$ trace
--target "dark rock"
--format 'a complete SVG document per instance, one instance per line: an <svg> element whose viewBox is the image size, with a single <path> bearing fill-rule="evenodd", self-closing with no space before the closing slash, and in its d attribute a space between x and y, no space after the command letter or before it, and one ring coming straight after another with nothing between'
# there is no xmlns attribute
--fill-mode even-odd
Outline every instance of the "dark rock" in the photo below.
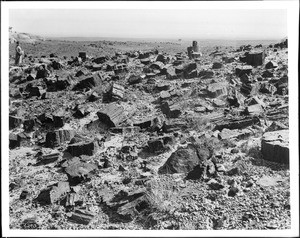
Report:
<svg viewBox="0 0 300 238"><path fill-rule="evenodd" d="M234 57L224 56L223 55L222 60L226 63L231 63L235 61L235 58Z"/></svg>
<svg viewBox="0 0 300 238"><path fill-rule="evenodd" d="M75 75L75 77L80 77L81 76L86 75L86 72L82 69L78 71L77 71Z"/></svg>
<svg viewBox="0 0 300 238"><path fill-rule="evenodd" d="M249 64L247 65L257 66L262 65L264 62L265 57L265 53L262 51L258 51L254 52L247 52L244 57L240 57L240 60L243 62Z"/></svg>
<svg viewBox="0 0 300 238"><path fill-rule="evenodd" d="M45 80L45 81L47 85L47 92L52 92L61 91L67 89L67 87L71 85L71 80L70 78L64 79L59 79L58 76L56 80L49 79Z"/></svg>
<svg viewBox="0 0 300 238"><path fill-rule="evenodd" d="M52 185L45 189L41 191L37 198L36 197L35 201L43 205L47 205L55 203L60 200L64 198L70 190L70 187L68 182L59 182L56 184Z"/></svg>
<svg viewBox="0 0 300 238"><path fill-rule="evenodd" d="M37 230L39 227L39 223L38 225L37 220L34 216L33 218L28 218L24 220L21 224L21 228L25 230Z"/></svg>
<svg viewBox="0 0 300 238"><path fill-rule="evenodd" d="M196 149L192 146L188 146L187 148L180 148L176 150L178 151L173 152L164 165L159 169L159 173L161 174L170 173L186 173L192 171L196 165L197 166L199 164L199 160Z"/></svg>
<svg viewBox="0 0 300 238"><path fill-rule="evenodd" d="M235 72L238 77L240 77L244 74L250 75L252 72L252 68L253 70L252 66L247 66L247 65L245 66L240 66L236 67Z"/></svg>
<svg viewBox="0 0 300 238"><path fill-rule="evenodd" d="M9 130L19 127L23 122L23 119L18 117L10 116L9 117Z"/></svg>
<svg viewBox="0 0 300 238"><path fill-rule="evenodd" d="M185 78L187 79L196 78L198 76L198 72L195 68L195 70L193 70L185 75Z"/></svg>
<svg viewBox="0 0 300 238"><path fill-rule="evenodd" d="M226 172L227 175L231 176L235 175L239 175L240 173L240 171L238 167L234 167L236 168L233 168Z"/></svg>
<svg viewBox="0 0 300 238"><path fill-rule="evenodd" d="M58 160L58 159L60 155L60 153L51 153L53 154L44 155L37 158L37 162L36 164L37 166L42 165L44 165L52 163Z"/></svg>
<svg viewBox="0 0 300 238"><path fill-rule="evenodd" d="M289 164L289 130L278 130L280 131L267 132L263 135L261 147L262 154L264 159L267 160L279 163Z"/></svg>
<svg viewBox="0 0 300 238"><path fill-rule="evenodd" d="M119 219L123 222L127 222L131 221L135 218L140 216L143 212L148 210L150 207L150 202L148 198L145 194L144 192L137 192L133 194L122 193L122 191L120 191L112 200L107 203L112 210L117 214Z"/></svg>
<svg viewBox="0 0 300 238"><path fill-rule="evenodd" d="M91 141L89 142L81 142L69 145L66 151L70 153L73 156L88 155L90 156L94 154L97 149L97 145L96 142Z"/></svg>
<svg viewBox="0 0 300 238"><path fill-rule="evenodd" d="M74 109L75 111L73 115L76 118L82 118L88 115L90 112L86 105L76 105L75 109Z"/></svg>
<svg viewBox="0 0 300 238"><path fill-rule="evenodd" d="M263 93L272 94L272 95L277 91L276 87L272 84L268 83L263 83L260 88L259 91Z"/></svg>
<svg viewBox="0 0 300 238"><path fill-rule="evenodd" d="M277 63L273 61L269 61L265 66L266 69L271 69L279 67L278 66L278 64Z"/></svg>
<svg viewBox="0 0 300 238"><path fill-rule="evenodd" d="M283 124L282 123L277 121L273 121L271 125L264 131L266 132L277 131L282 130L286 130L289 128Z"/></svg>
<svg viewBox="0 0 300 238"><path fill-rule="evenodd" d="M166 57L164 55L160 54L158 54L156 58L156 61L163 62L161 63L166 63Z"/></svg>
<svg viewBox="0 0 300 238"><path fill-rule="evenodd" d="M100 121L105 124L109 127L115 127L117 126L126 119L126 116L125 116L123 107L119 106L116 104L109 104L109 105L105 107L102 111L97 112L97 114L99 118Z"/></svg>
<svg viewBox="0 0 300 238"><path fill-rule="evenodd" d="M266 70L262 73L262 77L264 78L268 78L273 77L273 73L268 70Z"/></svg>
<svg viewBox="0 0 300 238"><path fill-rule="evenodd" d="M214 62L212 66L212 69L219 69L223 67L223 64L219 62Z"/></svg>
<svg viewBox="0 0 300 238"><path fill-rule="evenodd" d="M77 91L79 91L91 89L95 87L103 85L102 84L102 76L98 73L97 73L93 75L92 76L81 80L74 86L72 90Z"/></svg>
<svg viewBox="0 0 300 238"><path fill-rule="evenodd" d="M203 176L205 169L203 166L197 165L188 173L188 175L186 177L187 180L192 179L190 180L195 180L199 179Z"/></svg>
<svg viewBox="0 0 300 238"><path fill-rule="evenodd" d="M230 129L242 129L252 125L259 124L260 124L260 121L258 117L244 117L246 118L236 119L231 119L222 123L218 124L214 129L214 130L218 130L220 131L225 128Z"/></svg>
<svg viewBox="0 0 300 238"><path fill-rule="evenodd" d="M9 135L9 148L12 149L13 149L20 146L20 141L18 137L18 135L11 133Z"/></svg>
<svg viewBox="0 0 300 238"><path fill-rule="evenodd" d="M209 188L213 190L219 190L224 188L224 185L223 185L214 179L210 179L212 180L209 180L207 184L208 184Z"/></svg>
<svg viewBox="0 0 300 238"><path fill-rule="evenodd" d="M149 66L149 68L158 70L162 70L164 67L165 66L164 63L160 62L161 61L157 61L153 63Z"/></svg>
<svg viewBox="0 0 300 238"><path fill-rule="evenodd" d="M144 59L140 59L140 62L145 65L151 64L149 63L151 62L149 58L142 58Z"/></svg>
<svg viewBox="0 0 300 238"><path fill-rule="evenodd" d="M185 78L189 78L190 73L195 70L197 69L197 64L195 63L191 63L184 65L182 71L183 69L184 76Z"/></svg>
<svg viewBox="0 0 300 238"><path fill-rule="evenodd" d="M257 84L247 84L243 83L241 89L241 91L243 94L248 96L249 95L256 95L260 89L260 86Z"/></svg>
<svg viewBox="0 0 300 238"><path fill-rule="evenodd" d="M64 126L66 119L66 114L64 110L63 109L59 109L61 110L55 112L52 114L53 122L53 126L57 128L62 127Z"/></svg>
<svg viewBox="0 0 300 238"><path fill-rule="evenodd" d="M46 69L45 65L43 65L39 67L37 71L36 78L34 79L46 78L50 75L49 71Z"/></svg>
<svg viewBox="0 0 300 238"><path fill-rule="evenodd" d="M161 84L157 84L155 88L155 90L159 92L164 91L166 91L170 89L170 85L166 83L159 83Z"/></svg>
<svg viewBox="0 0 300 238"><path fill-rule="evenodd" d="M142 80L142 79L140 75L130 75L127 81L128 81L129 85L137 84L143 81Z"/></svg>
<svg viewBox="0 0 300 238"><path fill-rule="evenodd" d="M59 130L52 132L48 132L46 135L46 137L45 146L48 147L52 148L56 146L60 146L62 144L66 142L68 142L74 137L75 133L73 130Z"/></svg>
<svg viewBox="0 0 300 238"><path fill-rule="evenodd" d="M29 194L29 192L25 190L23 190L20 195L20 199L23 199L21 200L26 199Z"/></svg>
<svg viewBox="0 0 300 238"><path fill-rule="evenodd" d="M239 189L236 187L231 187L228 192L228 196L233 197L239 192Z"/></svg>
<svg viewBox="0 0 300 238"><path fill-rule="evenodd" d="M163 138L159 138L161 139L157 139L148 141L148 148L150 153L161 153L165 151L166 149L165 144Z"/></svg>
<svg viewBox="0 0 300 238"><path fill-rule="evenodd" d="M54 61L53 61L51 65L54 70L58 70L63 68L63 66L60 62Z"/></svg>
<svg viewBox="0 0 300 238"><path fill-rule="evenodd" d="M181 109L180 109L179 105L173 104L174 105L169 105L169 102L163 102L161 105L161 109L164 114L168 117L171 118L175 118L179 117L181 113Z"/></svg>
<svg viewBox="0 0 300 238"><path fill-rule="evenodd" d="M103 56L101 57L99 57L92 60L92 62L98 64L102 64L107 61L107 57Z"/></svg>
<svg viewBox="0 0 300 238"><path fill-rule="evenodd" d="M35 119L27 119L29 120L24 120L23 127L26 132L29 132L33 130L35 125L36 125Z"/></svg>
<svg viewBox="0 0 300 238"><path fill-rule="evenodd" d="M88 225L91 222L94 217L94 215L84 210L82 210L76 209L68 219L71 222L84 225Z"/></svg>
<svg viewBox="0 0 300 238"><path fill-rule="evenodd" d="M79 56L84 62L87 58L87 56L86 52L79 52Z"/></svg>

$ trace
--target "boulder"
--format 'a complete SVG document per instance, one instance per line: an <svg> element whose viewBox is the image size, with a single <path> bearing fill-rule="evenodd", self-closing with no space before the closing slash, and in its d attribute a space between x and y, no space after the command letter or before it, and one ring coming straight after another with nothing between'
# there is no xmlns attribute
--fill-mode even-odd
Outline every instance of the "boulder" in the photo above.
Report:
<svg viewBox="0 0 300 238"><path fill-rule="evenodd" d="M69 145L66 151L70 153L73 156L88 155L90 156L94 154L97 148L97 146L96 142L90 141L86 141L88 142L81 142Z"/></svg>
<svg viewBox="0 0 300 238"><path fill-rule="evenodd" d="M148 141L148 149L150 153L160 153L165 152L167 148L166 145L171 142L172 142L172 139L173 138L165 136L167 137L163 137L154 139Z"/></svg>
<svg viewBox="0 0 300 238"><path fill-rule="evenodd" d="M123 86L118 84L114 83L112 87L111 94L112 100L119 100L123 99L125 90Z"/></svg>
<svg viewBox="0 0 300 238"><path fill-rule="evenodd" d="M243 93L243 94L248 96L249 95L256 95L260 89L261 86L260 85L256 83L252 84L247 84L243 83L241 89L241 93Z"/></svg>
<svg viewBox="0 0 300 238"><path fill-rule="evenodd" d="M123 107L118 105L114 103L110 103L112 104L107 105L104 109L98 112L97 113L98 117L100 121L101 122L105 124L109 127L115 127L117 126L126 119L126 116L125 116Z"/></svg>
<svg viewBox="0 0 300 238"><path fill-rule="evenodd" d="M223 64L219 62L214 62L212 66L212 69L221 69L223 66Z"/></svg>
<svg viewBox="0 0 300 238"><path fill-rule="evenodd" d="M235 129L232 130L225 128L218 134L219 138L223 140L236 138L241 139L243 139L249 137L249 136L254 133L251 130L247 129L241 129L243 130Z"/></svg>
<svg viewBox="0 0 300 238"><path fill-rule="evenodd" d="M263 113L264 112L263 109L260 104L256 104L252 105L246 107L246 112L247 114L252 116L255 115L259 115Z"/></svg>
<svg viewBox="0 0 300 238"><path fill-rule="evenodd" d="M244 74L248 74L249 75L251 74L253 69L252 66L248 66L246 65L244 66L240 66L236 67L235 72L235 74L239 77L240 77Z"/></svg>
<svg viewBox="0 0 300 238"><path fill-rule="evenodd" d="M274 131L285 130L289 128L283 124L282 123L277 121L273 121L271 125L265 130L265 132L269 132Z"/></svg>
<svg viewBox="0 0 300 238"><path fill-rule="evenodd" d="M263 156L264 159L267 160L279 163L289 164L289 130L280 130L278 131L266 132L263 136L262 138L261 149Z"/></svg>
<svg viewBox="0 0 300 238"><path fill-rule="evenodd" d="M240 57L240 60L245 63L252 66L258 66L263 64L264 62L265 57L265 53L262 51L255 51L251 52L246 52L244 56L245 57Z"/></svg>
<svg viewBox="0 0 300 238"><path fill-rule="evenodd" d="M220 96L223 95L227 94L227 84L225 83L213 83L208 85L206 91L207 89L207 93L209 97L215 98Z"/></svg>
<svg viewBox="0 0 300 238"><path fill-rule="evenodd" d="M60 153L58 152L53 152L55 153L39 156L38 155L36 166L49 164L54 162L57 161L60 156Z"/></svg>
<svg viewBox="0 0 300 238"><path fill-rule="evenodd" d="M56 184L52 185L45 189L41 191L37 198L34 200L42 205L49 205L61 200L66 196L69 191L70 193L70 187L68 182L59 182Z"/></svg>
<svg viewBox="0 0 300 238"><path fill-rule="evenodd" d="M212 78L214 76L214 72L213 71L203 70L199 72L198 77L205 79Z"/></svg>
<svg viewBox="0 0 300 238"><path fill-rule="evenodd" d="M20 146L20 140L17 134L10 133L9 136L9 148L12 149L16 148Z"/></svg>
<svg viewBox="0 0 300 238"><path fill-rule="evenodd" d="M127 80L129 85L137 84L143 81L142 80L142 79L140 75L130 75L128 79L129 80Z"/></svg>
<svg viewBox="0 0 300 238"><path fill-rule="evenodd" d="M78 161L78 162L71 163L68 167L65 168L65 171L68 177L68 180L73 187L74 184L74 186L78 184L84 180L88 178L90 178L90 173L96 169L97 169L97 165L89 163L86 163Z"/></svg>
<svg viewBox="0 0 300 238"><path fill-rule="evenodd" d="M73 130L57 130L53 132L48 132L46 135L46 137L45 146L48 147L52 148L56 146L60 146L62 144L66 142L68 142L74 137L75 133Z"/></svg>
<svg viewBox="0 0 300 238"><path fill-rule="evenodd" d="M9 116L9 130L11 130L20 126L21 126L22 122L23 124L23 119L18 117L13 116Z"/></svg>
<svg viewBox="0 0 300 238"><path fill-rule="evenodd" d="M165 72L167 79L176 79L177 77L177 75L174 67L168 67L166 70L166 74Z"/></svg>
<svg viewBox="0 0 300 238"><path fill-rule="evenodd" d="M273 73L268 70L266 70L262 73L262 77L265 78L269 78L273 77Z"/></svg>
<svg viewBox="0 0 300 238"><path fill-rule="evenodd" d="M165 66L164 63L160 62L161 61L157 61L153 63L148 67L151 69L162 70L164 67Z"/></svg>
<svg viewBox="0 0 300 238"><path fill-rule="evenodd" d="M87 58L87 56L86 52L79 52L79 56L84 62Z"/></svg>
<svg viewBox="0 0 300 238"><path fill-rule="evenodd" d="M189 78L190 73L195 70L197 69L197 64L195 63L191 63L184 65L182 71L183 69L184 76L185 78Z"/></svg>
<svg viewBox="0 0 300 238"><path fill-rule="evenodd" d="M155 90L159 92L169 90L170 89L170 85L167 83L160 83L156 85Z"/></svg>
<svg viewBox="0 0 300 238"><path fill-rule="evenodd" d="M77 209L73 212L72 212L71 216L69 216L68 220L71 222L84 225L88 225L92 220L94 217L94 215L89 212L82 210Z"/></svg>
<svg viewBox="0 0 300 238"><path fill-rule="evenodd" d="M269 61L265 66L266 69L271 69L279 67L278 66L278 64L277 63L273 61Z"/></svg>
<svg viewBox="0 0 300 238"><path fill-rule="evenodd" d="M169 104L169 102L163 102L161 105L161 109L164 114L168 117L171 118L175 118L179 117L181 113L181 109L180 109L179 105L174 104L172 105Z"/></svg>
<svg viewBox="0 0 300 238"><path fill-rule="evenodd" d="M225 128L232 130L235 129L242 129L251 126L251 125L260 124L260 121L258 117L254 116L255 117L247 117L235 119L232 119L224 121L215 126L214 130L218 130L220 131Z"/></svg>
<svg viewBox="0 0 300 238"><path fill-rule="evenodd" d="M107 57L103 56L96 58L92 60L92 62L98 64L102 64L107 61Z"/></svg>
<svg viewBox="0 0 300 238"><path fill-rule="evenodd" d="M167 99L171 97L171 94L167 91L161 91L160 94L160 99L163 99L161 100Z"/></svg>
<svg viewBox="0 0 300 238"><path fill-rule="evenodd" d="M187 173L193 170L195 166L199 165L199 159L197 154L197 150L192 146L188 146L187 148L180 148L176 150L178 151L173 152L164 165L160 168L158 172L161 174L183 173Z"/></svg>
<svg viewBox="0 0 300 238"><path fill-rule="evenodd" d="M88 77L79 81L73 88L72 90L77 91L79 91L91 89L97 86L101 86L102 82L102 77L98 72L90 77Z"/></svg>
<svg viewBox="0 0 300 238"><path fill-rule="evenodd" d="M277 90L277 88L272 84L265 82L266 83L262 83L260 86L260 87L259 91L263 93L271 94L273 95Z"/></svg>

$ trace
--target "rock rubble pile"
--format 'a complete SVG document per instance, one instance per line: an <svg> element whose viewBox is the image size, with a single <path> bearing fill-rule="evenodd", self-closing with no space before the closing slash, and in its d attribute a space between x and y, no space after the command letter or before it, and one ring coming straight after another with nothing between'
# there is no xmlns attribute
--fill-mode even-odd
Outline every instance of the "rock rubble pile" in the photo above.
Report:
<svg viewBox="0 0 300 238"><path fill-rule="evenodd" d="M57 56L57 51L45 57L27 57L21 67L10 66L9 73L9 130L10 228L15 229L236 229L288 229L290 225L289 182L289 140L287 43L264 46L243 46L230 51L218 47L216 51L200 53L198 44L195 40L187 52L167 53L156 49L141 51L130 50L116 53L112 56L106 55L92 57L82 50L78 50L78 55L71 58Z"/></svg>

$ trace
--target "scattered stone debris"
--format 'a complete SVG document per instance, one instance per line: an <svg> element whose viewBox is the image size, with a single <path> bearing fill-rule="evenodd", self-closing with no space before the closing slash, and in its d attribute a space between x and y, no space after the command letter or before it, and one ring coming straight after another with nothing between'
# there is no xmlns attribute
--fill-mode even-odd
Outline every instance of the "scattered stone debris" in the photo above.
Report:
<svg viewBox="0 0 300 238"><path fill-rule="evenodd" d="M38 52L30 45L24 45L29 56L24 58L24 65L20 67L10 65L9 76L9 162L10 228L15 229L137 229L185 229L192 230L223 229L289 229L291 221L290 213L289 176L289 102L287 50L287 40L270 46L262 44L231 46L207 46L195 41L188 47L172 42L124 42L103 40L92 42L47 41L37 44L34 48L43 50L49 47L49 52ZM66 54L59 52L55 44Z"/></svg>

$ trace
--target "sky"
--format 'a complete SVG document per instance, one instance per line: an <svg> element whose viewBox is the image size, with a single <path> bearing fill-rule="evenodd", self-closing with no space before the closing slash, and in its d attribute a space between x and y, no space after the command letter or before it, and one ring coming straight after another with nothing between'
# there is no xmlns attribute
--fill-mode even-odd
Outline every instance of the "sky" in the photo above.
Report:
<svg viewBox="0 0 300 238"><path fill-rule="evenodd" d="M287 36L287 12L283 9L210 9L188 9L184 10L174 9L110 9L9 9L9 24L14 31L35 34L46 37L111 37L148 38L167 38L182 39L195 37L198 39L255 39L259 40L266 39L281 39Z"/></svg>

